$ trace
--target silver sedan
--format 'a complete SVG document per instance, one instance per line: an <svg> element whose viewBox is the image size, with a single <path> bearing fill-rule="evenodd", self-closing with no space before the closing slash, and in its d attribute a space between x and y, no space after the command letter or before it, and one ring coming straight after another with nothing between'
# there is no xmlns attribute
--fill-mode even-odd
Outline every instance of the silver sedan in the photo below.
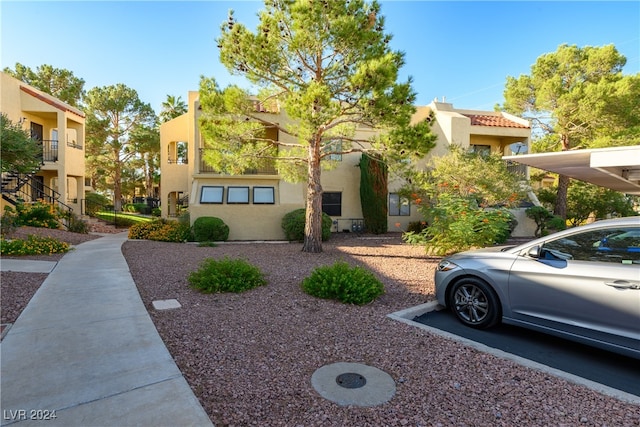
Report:
<svg viewBox="0 0 640 427"><path fill-rule="evenodd" d="M598 221L587 225L566 230L514 247L495 247L455 254L442 260L435 273L436 295L440 305L450 308L462 323L474 328L488 328L502 322L559 336L640 359L640 216Z"/></svg>

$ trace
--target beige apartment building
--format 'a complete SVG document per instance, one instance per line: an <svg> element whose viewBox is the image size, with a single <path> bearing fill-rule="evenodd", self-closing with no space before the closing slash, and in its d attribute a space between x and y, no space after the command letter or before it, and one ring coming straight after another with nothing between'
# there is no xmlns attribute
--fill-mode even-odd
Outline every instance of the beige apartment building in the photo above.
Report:
<svg viewBox="0 0 640 427"><path fill-rule="evenodd" d="M189 92L187 113L160 125L161 153L161 201L163 217L175 217L188 208L191 221L203 216L220 217L230 228L229 240L284 240L281 222L286 213L305 206L306 183L289 183L280 178L274 169L253 170L234 176L218 173L203 161L202 154L205 147L197 125L200 112L198 92ZM515 154L513 147L528 147L531 134L530 124L526 120L501 112L466 110L455 109L451 103L433 101L430 105L418 107L413 121L429 120L433 112L432 130L437 136L437 145L428 155L435 156L446 153L447 147L454 144L478 151L496 152L505 155ZM333 232L347 232L360 231L363 225L359 188L360 184L360 152L336 157L338 168L322 172L323 210L333 218ZM390 181L388 199L388 231L404 231L409 223L423 219L416 207L399 196L400 183ZM260 115L279 114L278 121L282 122L287 119L278 112L272 113L261 110ZM271 138L287 138L273 131ZM363 128L362 133L371 132Z"/></svg>
<svg viewBox="0 0 640 427"><path fill-rule="evenodd" d="M12 122L21 124L42 146L42 156L40 168L32 173L20 175L9 173L2 173L2 213L5 206L13 206L18 199L27 202L39 200L55 204L64 210L70 209L77 214L81 214L81 205L85 190L85 115L82 111L63 102L3 72L0 72L0 109Z"/></svg>

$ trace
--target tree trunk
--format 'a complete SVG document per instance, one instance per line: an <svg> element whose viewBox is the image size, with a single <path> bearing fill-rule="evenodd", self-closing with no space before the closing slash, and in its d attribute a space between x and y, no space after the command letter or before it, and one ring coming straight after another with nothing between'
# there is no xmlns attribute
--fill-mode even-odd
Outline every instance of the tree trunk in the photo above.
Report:
<svg viewBox="0 0 640 427"><path fill-rule="evenodd" d="M559 175L558 182L558 187L555 206L554 210L554 214L566 220L567 214L567 199L568 189L570 181L570 177L563 175Z"/></svg>
<svg viewBox="0 0 640 427"><path fill-rule="evenodd" d="M114 174L114 210L117 212L121 210L122 204L122 198L121 165L116 163Z"/></svg>
<svg viewBox="0 0 640 427"><path fill-rule="evenodd" d="M570 181L569 177L563 175L559 175L558 182L558 188L556 197L556 201L554 209L554 214L557 215L566 220L567 212L567 199L568 189ZM570 149L570 142L568 137L566 134L562 134L561 137L562 151L566 151Z"/></svg>
<svg viewBox="0 0 640 427"><path fill-rule="evenodd" d="M312 253L318 253L322 252L322 196L319 142L313 141L309 147L309 156L307 186L305 232L304 241L302 251Z"/></svg>

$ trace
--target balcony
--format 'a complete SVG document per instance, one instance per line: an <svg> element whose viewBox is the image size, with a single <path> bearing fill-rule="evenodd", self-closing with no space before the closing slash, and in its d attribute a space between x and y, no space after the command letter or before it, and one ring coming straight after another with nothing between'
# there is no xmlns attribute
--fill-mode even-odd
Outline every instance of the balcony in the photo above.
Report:
<svg viewBox="0 0 640 427"><path fill-rule="evenodd" d="M246 170L242 175L278 175L277 171L274 164L272 164L259 168ZM202 156L204 149L200 149L200 162L198 172L202 174L208 174L206 173L215 174L220 174L220 172L216 171L212 166L207 164L203 159Z"/></svg>
<svg viewBox="0 0 640 427"><path fill-rule="evenodd" d="M523 164L514 161L508 160L507 159L506 164L507 170L512 174L520 177L524 179L526 179L527 175L527 166Z"/></svg>
<svg viewBox="0 0 640 427"><path fill-rule="evenodd" d="M54 162L58 161L58 140L42 140L41 143L43 149L42 154L42 162Z"/></svg>

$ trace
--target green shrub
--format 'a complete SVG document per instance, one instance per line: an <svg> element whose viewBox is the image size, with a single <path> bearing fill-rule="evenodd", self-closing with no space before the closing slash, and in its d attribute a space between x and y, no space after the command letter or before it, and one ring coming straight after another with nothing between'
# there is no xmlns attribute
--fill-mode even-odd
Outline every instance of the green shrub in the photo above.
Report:
<svg viewBox="0 0 640 427"><path fill-rule="evenodd" d="M282 228L285 233L286 239L290 241L296 241L300 242L304 241L305 218L306 210L302 208L290 212L285 215L282 220ZM323 212L322 215L322 240L325 241L329 239L331 234L332 220L330 216Z"/></svg>
<svg viewBox="0 0 640 427"><path fill-rule="evenodd" d="M0 236L6 236L12 234L18 227L17 219L17 215L13 209L9 206L5 206L3 215L0 219Z"/></svg>
<svg viewBox="0 0 640 427"><path fill-rule="evenodd" d="M148 240L183 243L189 241L191 236L191 231L190 226L179 223L176 221L167 221L163 226L148 233Z"/></svg>
<svg viewBox="0 0 640 427"><path fill-rule="evenodd" d="M325 299L332 299L340 301L344 303L362 305L371 302L384 293L384 285L370 272L361 267L350 267L346 262L336 262L335 265L319 267L314 270L311 275L303 280L302 285L303 290L310 295Z"/></svg>
<svg viewBox="0 0 640 427"><path fill-rule="evenodd" d="M193 233L195 241L199 242L210 241L227 241L229 234L229 228L222 219L215 217L198 217L193 224Z"/></svg>
<svg viewBox="0 0 640 427"><path fill-rule="evenodd" d="M97 212L107 209L107 206L111 205L111 200L104 196L98 193L88 193L85 197L85 214L92 216Z"/></svg>
<svg viewBox="0 0 640 427"><path fill-rule="evenodd" d="M537 227L534 233L536 237L540 237L556 231L562 230L566 228L566 222L561 217L553 215L551 212L544 207L540 206L533 206L526 209L525 214L536 222Z"/></svg>
<svg viewBox="0 0 640 427"><path fill-rule="evenodd" d="M70 248L68 244L53 238L47 237L41 237L33 235L29 235L26 240L21 239L7 240L2 239L0 254L6 256L35 255L49 255L59 253L64 253L68 252Z"/></svg>
<svg viewBox="0 0 640 427"><path fill-rule="evenodd" d="M188 281L192 287L204 293L210 293L233 292L238 293L267 284L264 276L260 269L241 259L230 259L226 257L221 260L210 259L204 260L199 269L189 274Z"/></svg>
<svg viewBox="0 0 640 427"><path fill-rule="evenodd" d="M190 227L186 224L179 223L178 221L172 221L163 219L159 219L154 221L137 223L130 227L128 237L131 239L143 239L170 242L184 242L190 240L191 236L191 232Z"/></svg>
<svg viewBox="0 0 640 427"><path fill-rule="evenodd" d="M408 233L419 233L423 231L427 226L427 223L424 221L413 221L408 224L406 231Z"/></svg>
<svg viewBox="0 0 640 427"><path fill-rule="evenodd" d="M17 217L16 222L17 226L29 226L53 229L58 229L60 226L60 214L53 204L49 204L39 201L32 203L18 203L16 206Z"/></svg>
<svg viewBox="0 0 640 427"><path fill-rule="evenodd" d="M429 223L426 229L419 233L405 233L402 238L407 242L420 242L420 238L426 238L426 251L439 255L462 251L474 248L484 247L503 242L507 239L515 222L513 215L506 209L485 209L479 208L473 199L462 197L456 194L442 193L437 205L428 209Z"/></svg>
<svg viewBox="0 0 640 427"><path fill-rule="evenodd" d="M68 217L67 230L71 232L83 234L88 234L89 230L88 224L73 213L70 213Z"/></svg>
<svg viewBox="0 0 640 427"><path fill-rule="evenodd" d="M161 209L156 207L151 210L151 215L155 217L160 217L161 215Z"/></svg>

